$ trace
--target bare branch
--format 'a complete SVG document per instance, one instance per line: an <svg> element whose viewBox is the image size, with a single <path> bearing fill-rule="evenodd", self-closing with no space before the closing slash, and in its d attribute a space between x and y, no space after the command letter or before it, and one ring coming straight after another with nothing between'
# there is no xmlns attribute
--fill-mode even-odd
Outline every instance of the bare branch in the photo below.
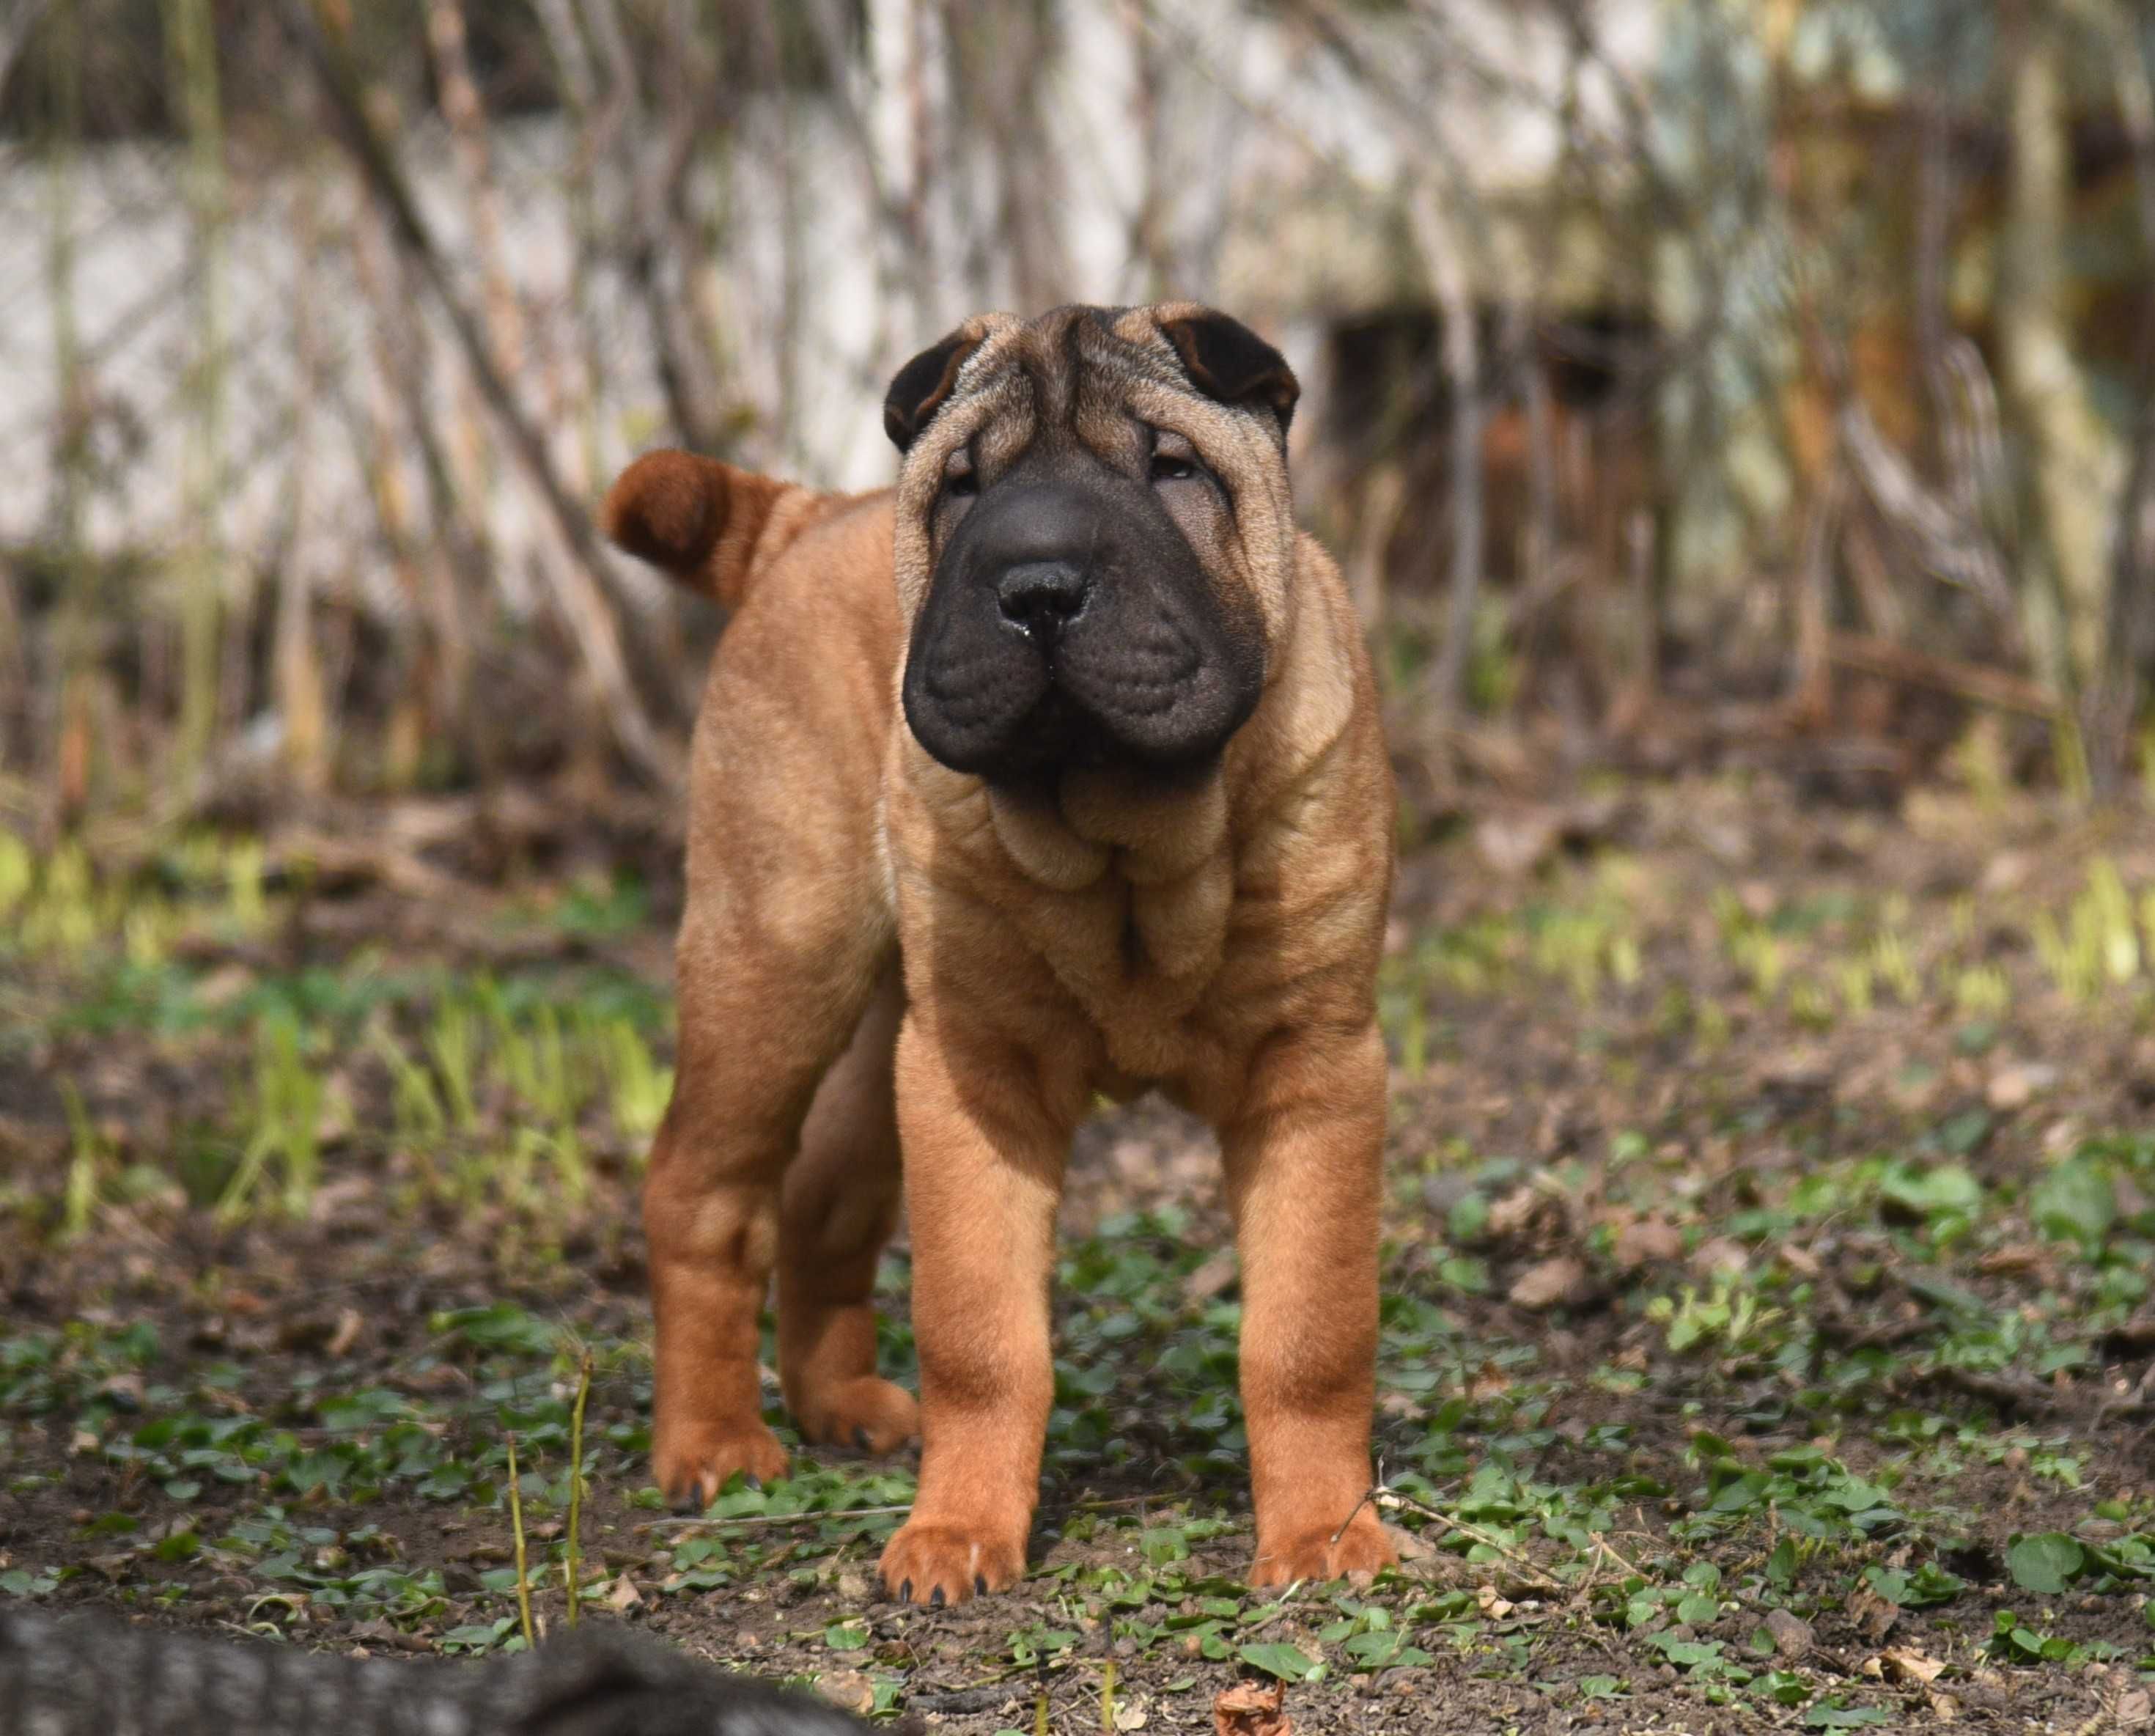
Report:
<svg viewBox="0 0 2155 1736"><path fill-rule="evenodd" d="M496 365L478 320L466 305L394 159L369 118L349 61L331 44L306 0L285 0L279 14L288 32L314 69L340 125L339 136L391 219L392 233L429 285L528 483L537 494L573 558L545 565L550 576L559 570L561 601L617 745L638 769L663 785L678 783L678 760L657 733L630 681L616 622L602 588L603 556L589 516L563 488L541 439Z"/></svg>

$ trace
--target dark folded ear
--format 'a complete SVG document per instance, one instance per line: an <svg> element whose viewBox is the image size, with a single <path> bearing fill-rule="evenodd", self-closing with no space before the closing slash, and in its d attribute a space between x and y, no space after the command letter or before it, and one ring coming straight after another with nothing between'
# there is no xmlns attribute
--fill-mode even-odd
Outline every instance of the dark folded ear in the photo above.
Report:
<svg viewBox="0 0 2155 1736"><path fill-rule="evenodd" d="M1247 327L1226 315L1209 310L1163 321L1160 329L1176 350L1194 384L1211 397L1230 404L1260 403L1272 409L1285 436L1301 387L1282 355Z"/></svg>
<svg viewBox="0 0 2155 1736"><path fill-rule="evenodd" d="M886 433L901 453L905 453L950 394L960 368L981 340L963 330L951 334L907 362L894 377L886 397L883 417Z"/></svg>

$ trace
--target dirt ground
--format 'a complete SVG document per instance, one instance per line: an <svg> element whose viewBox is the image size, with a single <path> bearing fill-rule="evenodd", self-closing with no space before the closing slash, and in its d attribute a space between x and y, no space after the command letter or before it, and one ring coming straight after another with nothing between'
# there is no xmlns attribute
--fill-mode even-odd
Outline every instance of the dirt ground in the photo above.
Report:
<svg viewBox="0 0 2155 1736"><path fill-rule="evenodd" d="M0 1594L379 1652L491 1650L518 1641L507 1456L514 1442L536 1616L565 1620L575 1396L590 1368L576 1580L587 1618L646 1624L698 1653L953 1733L1047 1728L1211 1730L1216 1696L1244 1679L1280 1682L1298 1730L1833 1729L1886 1723L2092 1733L2148 1721L2154 1562L2155 824L1994 792L1917 791L1891 812L1809 804L1763 776L1617 786L1566 807L1497 810L1408 854L1383 991L1395 1066L1379 1431L1383 1493L1411 1558L1376 1587L1243 1588L1250 1537L1232 1378L1236 1287L1207 1138L1163 1107L1140 1104L1089 1127L1072 1164L1059 1303L1058 1390L1032 1573L1016 1593L930 1612L882 1600L873 1562L911 1495L914 1460L804 1454L791 1477L678 1517L648 1488L648 1325L632 1195L668 1058L667 868L617 874L606 839L482 878L448 846L433 861L458 895L315 876L224 837L115 879L54 859L28 864L0 973ZM888 1362L910 1378L903 1238L886 1262Z"/></svg>

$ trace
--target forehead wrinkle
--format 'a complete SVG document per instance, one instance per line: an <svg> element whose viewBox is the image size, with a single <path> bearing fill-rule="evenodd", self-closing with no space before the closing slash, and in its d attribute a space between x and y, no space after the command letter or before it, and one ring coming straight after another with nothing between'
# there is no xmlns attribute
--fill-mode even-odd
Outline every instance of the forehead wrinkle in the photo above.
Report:
<svg viewBox="0 0 2155 1736"><path fill-rule="evenodd" d="M1098 320L1089 321L1078 334L1076 392L1072 422L1081 442L1102 458L1126 460L1144 444L1142 428L1144 421L1136 399L1149 387L1172 385L1173 374L1164 376L1159 358Z"/></svg>
<svg viewBox="0 0 2155 1736"><path fill-rule="evenodd" d="M1187 383L1178 355L1144 310L1136 310L1109 326L1096 325L1086 335L1086 346L1103 368L1126 377L1135 376L1168 384Z"/></svg>
<svg viewBox="0 0 2155 1736"><path fill-rule="evenodd" d="M981 335L970 355L965 358L952 382L947 409L993 392L1011 366L1011 352L1022 346L1026 329L1021 323L1006 315L988 315L967 323L967 330L976 325L981 328Z"/></svg>
<svg viewBox="0 0 2155 1736"><path fill-rule="evenodd" d="M1019 373L1010 379L1007 405L990 415L981 423L977 434L976 463L982 470L1000 471L1016 461L1033 442L1040 423L1037 396L1029 378Z"/></svg>
<svg viewBox="0 0 2155 1736"><path fill-rule="evenodd" d="M1031 382L1006 345L981 368L970 362L950 403L929 426L939 443L935 458L939 465L950 452L980 438L990 444L999 437L1005 424L1014 421L1029 428L1032 417L1034 393Z"/></svg>
<svg viewBox="0 0 2155 1736"><path fill-rule="evenodd" d="M1081 370L1076 341L1077 320L1065 312L1058 318L1051 315L1029 328L1023 358L1019 365L1033 389L1037 417L1043 429L1068 422L1075 410L1075 389Z"/></svg>
<svg viewBox="0 0 2155 1736"><path fill-rule="evenodd" d="M1143 347L1149 340L1158 335L1158 325L1152 308L1140 306L1121 310L1109 326L1113 334L1134 346Z"/></svg>
<svg viewBox="0 0 2155 1736"><path fill-rule="evenodd" d="M1060 335L1065 374L1073 387L1083 379L1085 371L1085 341L1089 325L1080 311L1074 311L1065 321Z"/></svg>

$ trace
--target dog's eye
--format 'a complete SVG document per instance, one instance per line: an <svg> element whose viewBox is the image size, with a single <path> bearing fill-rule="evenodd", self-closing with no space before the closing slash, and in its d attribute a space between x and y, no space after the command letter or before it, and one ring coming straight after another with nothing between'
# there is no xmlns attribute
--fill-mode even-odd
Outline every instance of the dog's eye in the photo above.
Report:
<svg viewBox="0 0 2155 1736"><path fill-rule="evenodd" d="M1155 453L1150 461L1149 469L1150 479L1154 482L1187 480L1197 474L1196 465L1190 458L1167 453Z"/></svg>
<svg viewBox="0 0 2155 1736"><path fill-rule="evenodd" d="M978 494L978 481L975 474L970 470L946 476L944 486L944 493L950 497L970 497Z"/></svg>

